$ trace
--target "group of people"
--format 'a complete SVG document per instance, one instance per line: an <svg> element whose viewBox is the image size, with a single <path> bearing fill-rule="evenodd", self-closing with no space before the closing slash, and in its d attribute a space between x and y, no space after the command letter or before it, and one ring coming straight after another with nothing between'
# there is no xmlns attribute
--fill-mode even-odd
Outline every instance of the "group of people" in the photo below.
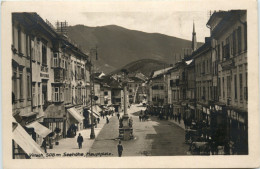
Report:
<svg viewBox="0 0 260 169"><path fill-rule="evenodd" d="M148 115L148 111L147 110L143 111L141 110L139 114L139 119L140 123L142 121L147 121L149 117Z"/></svg>

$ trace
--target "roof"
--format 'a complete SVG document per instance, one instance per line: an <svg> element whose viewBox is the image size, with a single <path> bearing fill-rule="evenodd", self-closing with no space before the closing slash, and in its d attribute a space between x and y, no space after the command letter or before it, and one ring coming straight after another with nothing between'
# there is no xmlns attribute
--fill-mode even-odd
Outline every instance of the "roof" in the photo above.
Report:
<svg viewBox="0 0 260 169"><path fill-rule="evenodd" d="M154 78L160 75L167 73L167 71L173 68L174 67L169 67L167 68L155 71L154 72L152 78Z"/></svg>
<svg viewBox="0 0 260 169"><path fill-rule="evenodd" d="M200 54L203 53L209 49L210 49L211 45L211 43L212 42L208 41L206 43L202 45L202 46L192 53L192 57L196 57Z"/></svg>

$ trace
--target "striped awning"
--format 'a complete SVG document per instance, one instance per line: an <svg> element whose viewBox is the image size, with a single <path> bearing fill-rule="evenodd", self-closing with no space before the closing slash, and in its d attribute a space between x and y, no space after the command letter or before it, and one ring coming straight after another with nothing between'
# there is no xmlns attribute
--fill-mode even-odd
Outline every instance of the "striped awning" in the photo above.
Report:
<svg viewBox="0 0 260 169"><path fill-rule="evenodd" d="M45 137L52 132L52 131L39 123L39 122L36 121L28 125L25 126L28 128L34 128L34 129L36 133L44 138Z"/></svg>
<svg viewBox="0 0 260 169"><path fill-rule="evenodd" d="M84 118L74 107L69 109L68 110L68 111L77 121L81 123L84 119Z"/></svg>
<svg viewBox="0 0 260 169"><path fill-rule="evenodd" d="M45 156L41 148L40 147L32 138L24 129L18 122L17 125L13 132L12 137L12 138L24 151L27 155L34 154L42 154L42 156L40 157L33 157L33 156L30 158L44 158Z"/></svg>

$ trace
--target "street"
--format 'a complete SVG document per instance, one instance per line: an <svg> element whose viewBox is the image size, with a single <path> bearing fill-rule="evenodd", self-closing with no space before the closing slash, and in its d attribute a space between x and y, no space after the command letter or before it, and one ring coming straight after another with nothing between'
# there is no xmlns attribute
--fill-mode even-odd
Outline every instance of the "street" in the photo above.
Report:
<svg viewBox="0 0 260 169"><path fill-rule="evenodd" d="M160 120L156 117L150 117L149 121L139 122L139 110L144 110L145 108L138 105L132 105L130 109L128 109L128 113L131 118L132 115L133 121L134 135L135 139L128 141L121 141L124 148L123 156L162 156L183 155L187 155L188 146L184 142L185 134L184 129L173 123L165 120ZM90 153L111 153L112 156L117 156L117 149L118 139L117 141L119 124L117 117L115 116L110 119L110 123L105 125L101 131L90 149Z"/></svg>
<svg viewBox="0 0 260 169"><path fill-rule="evenodd" d="M132 105L128 111L129 117L133 117L134 139L129 141L121 141L124 149L123 156L162 156L183 155L187 155L188 145L184 143L185 136L185 132L183 128L172 121L160 120L156 117L151 117L146 121L139 121L139 113L141 110L145 110L145 107L138 105ZM88 153L93 154L89 156L93 156L108 156L118 156L117 152L117 148L119 131L119 123L118 119L116 115L112 116L108 116L110 120L107 125L105 118L100 117L100 122L95 130L96 139L92 140L90 138L90 129L85 129L77 132L77 136L73 138L66 138L59 141L59 145L54 145L54 149L48 149L49 158L54 157L60 157L64 157L64 153L72 154L75 153ZM83 136L84 140L82 149L78 149L78 145L76 140L79 133ZM120 112L120 116L122 116L124 112ZM53 157L53 152L55 154Z"/></svg>

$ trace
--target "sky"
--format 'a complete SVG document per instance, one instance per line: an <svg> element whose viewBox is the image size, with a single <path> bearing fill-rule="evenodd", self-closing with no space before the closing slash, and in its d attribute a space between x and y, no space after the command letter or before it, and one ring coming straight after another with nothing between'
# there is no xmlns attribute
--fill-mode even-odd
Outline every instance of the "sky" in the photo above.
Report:
<svg viewBox="0 0 260 169"><path fill-rule="evenodd" d="M197 11L189 12L185 11L181 12L169 12L171 11L163 12L84 12L66 13L62 11L55 11L51 12L46 10L36 12L45 20L46 19L54 25L56 21L67 21L70 27L71 26L79 24L88 26L92 27L110 25L116 25L121 26L128 29L141 31L151 33L159 33L184 39L191 40L192 36L192 31L193 21L195 24L195 29L197 37L197 41L204 42L205 37L209 36L210 34L209 28L205 27L209 17L209 16L207 11Z"/></svg>

